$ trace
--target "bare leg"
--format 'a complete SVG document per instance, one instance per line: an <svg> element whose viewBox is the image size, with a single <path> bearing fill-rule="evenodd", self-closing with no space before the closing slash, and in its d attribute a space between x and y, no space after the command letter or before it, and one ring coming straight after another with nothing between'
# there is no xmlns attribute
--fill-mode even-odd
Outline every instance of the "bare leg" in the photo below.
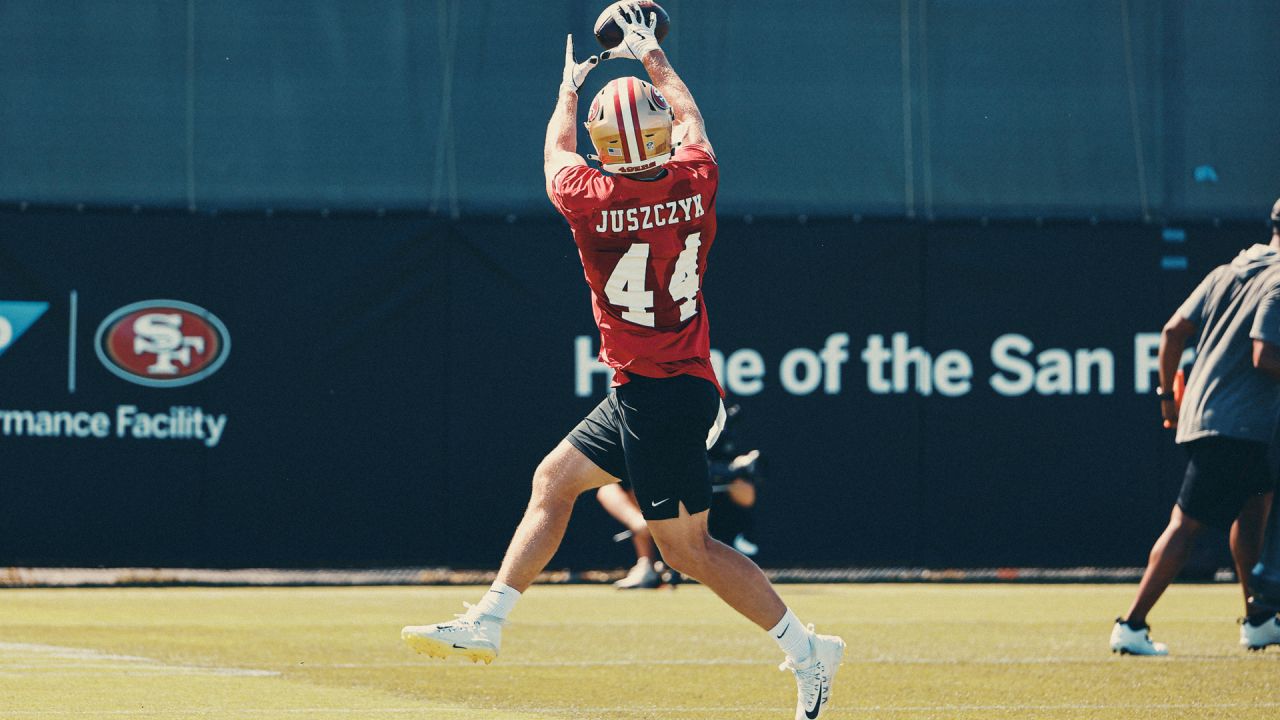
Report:
<svg viewBox="0 0 1280 720"><path fill-rule="evenodd" d="M608 513L630 530L637 557L652 560L656 559L656 548L647 524L633 495L614 482L600 487L597 491L597 499Z"/></svg>
<svg viewBox="0 0 1280 720"><path fill-rule="evenodd" d="M707 531L707 510L690 516L681 503L679 518L651 521L649 526L666 562L671 566L692 577L708 587L733 608L766 631L775 626L786 612L786 607L762 572L752 561L728 546L710 537Z"/></svg>
<svg viewBox="0 0 1280 720"><path fill-rule="evenodd" d="M535 473L529 504L504 557L496 580L523 593L550 561L561 543L577 496L583 492L616 481L565 440L542 460Z"/></svg>
<svg viewBox="0 0 1280 720"><path fill-rule="evenodd" d="M1258 613L1260 609L1251 605L1249 601L1251 594L1249 586L1250 574L1260 557L1266 523L1273 496L1269 493L1265 495L1254 496L1249 499L1232 526L1230 534L1230 545L1238 576L1244 595L1247 616Z"/></svg>
<svg viewBox="0 0 1280 720"><path fill-rule="evenodd" d="M1139 586L1138 593L1126 617L1130 625L1145 624L1149 612L1183 567L1190 553L1195 538L1202 528L1201 523L1183 514L1180 508L1175 506L1172 511L1169 525L1158 539L1150 552L1149 562Z"/></svg>

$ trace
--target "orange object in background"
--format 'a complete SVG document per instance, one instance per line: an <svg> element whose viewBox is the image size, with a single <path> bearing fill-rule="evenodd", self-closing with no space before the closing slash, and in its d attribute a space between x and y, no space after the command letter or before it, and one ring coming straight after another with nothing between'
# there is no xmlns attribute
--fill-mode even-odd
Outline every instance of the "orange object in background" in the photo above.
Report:
<svg viewBox="0 0 1280 720"><path fill-rule="evenodd" d="M1180 367L1175 376L1173 383L1174 404L1180 409L1182 399L1184 394L1185 386L1185 373ZM1166 429L1171 429L1172 425L1168 420L1164 420L1163 425Z"/></svg>

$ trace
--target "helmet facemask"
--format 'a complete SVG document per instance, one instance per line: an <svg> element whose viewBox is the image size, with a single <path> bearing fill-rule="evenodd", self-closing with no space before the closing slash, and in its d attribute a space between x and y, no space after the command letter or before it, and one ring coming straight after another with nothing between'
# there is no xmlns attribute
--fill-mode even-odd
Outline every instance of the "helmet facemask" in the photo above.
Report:
<svg viewBox="0 0 1280 720"><path fill-rule="evenodd" d="M672 153L672 134L673 112L663 95L650 84L636 78L627 77L612 80L597 94L592 103L585 124L597 153L593 158L599 161L605 171L617 174L637 173L659 167L669 161Z"/></svg>

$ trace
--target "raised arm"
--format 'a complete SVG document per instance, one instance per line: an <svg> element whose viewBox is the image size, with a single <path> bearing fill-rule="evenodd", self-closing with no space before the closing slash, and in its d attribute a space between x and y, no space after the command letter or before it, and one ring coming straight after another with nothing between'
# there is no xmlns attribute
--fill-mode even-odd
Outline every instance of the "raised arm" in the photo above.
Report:
<svg viewBox="0 0 1280 720"><path fill-rule="evenodd" d="M572 36L568 35L566 42L565 65L556 106L549 121L544 142L544 168L545 186L548 197L552 197L552 183L557 173L566 166L585 164L584 158L576 152L577 130L575 124L577 114L578 98L577 91L588 73L598 62L598 57L593 55L581 63L575 63Z"/></svg>
<svg viewBox="0 0 1280 720"><path fill-rule="evenodd" d="M689 89L672 66L657 41L655 31L657 19L654 14L646 24L642 10L637 3L625 8L615 10L614 18L623 32L623 41L616 47L602 54L602 59L619 58L631 58L640 60L648 73L653 84L669 102L675 115L675 124L684 128L684 143L705 145L710 150L703 118Z"/></svg>
<svg viewBox="0 0 1280 720"><path fill-rule="evenodd" d="M710 151L710 144L706 134L704 120L689 89L673 68L662 49L658 48L646 54L642 61L654 85L669 102L675 115L675 123L685 129L684 142L691 144L702 144Z"/></svg>

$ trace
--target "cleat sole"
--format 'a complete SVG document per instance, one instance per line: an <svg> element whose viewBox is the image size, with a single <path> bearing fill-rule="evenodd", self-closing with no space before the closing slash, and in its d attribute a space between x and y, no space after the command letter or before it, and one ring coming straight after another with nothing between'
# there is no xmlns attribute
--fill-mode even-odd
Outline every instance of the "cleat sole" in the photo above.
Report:
<svg viewBox="0 0 1280 720"><path fill-rule="evenodd" d="M415 652L435 658L444 659L455 656L467 658L474 663L483 662L488 666L496 657L496 651L480 648L455 648L450 644L431 638L418 635L412 633L402 632L402 638Z"/></svg>

